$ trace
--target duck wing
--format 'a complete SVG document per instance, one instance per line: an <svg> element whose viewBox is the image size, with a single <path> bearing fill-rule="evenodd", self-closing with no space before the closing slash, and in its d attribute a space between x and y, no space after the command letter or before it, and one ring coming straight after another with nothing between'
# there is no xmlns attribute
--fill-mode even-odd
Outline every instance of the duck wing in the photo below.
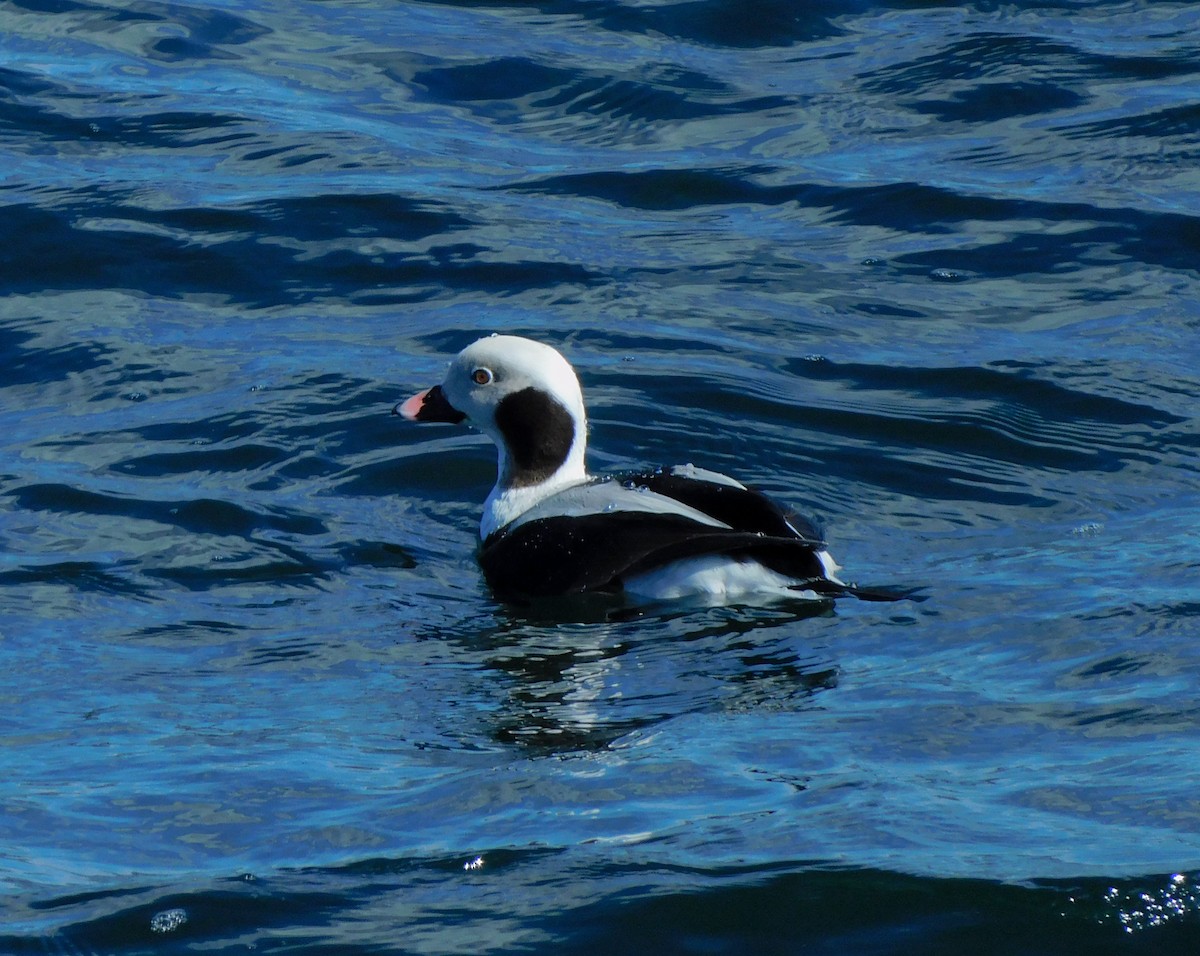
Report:
<svg viewBox="0 0 1200 956"><path fill-rule="evenodd" d="M823 530L814 522L790 509L786 509L773 499L725 475L690 465L681 465L623 476L623 481L636 487L643 487L692 507L738 530L754 532L772 536L802 538L824 547Z"/></svg>

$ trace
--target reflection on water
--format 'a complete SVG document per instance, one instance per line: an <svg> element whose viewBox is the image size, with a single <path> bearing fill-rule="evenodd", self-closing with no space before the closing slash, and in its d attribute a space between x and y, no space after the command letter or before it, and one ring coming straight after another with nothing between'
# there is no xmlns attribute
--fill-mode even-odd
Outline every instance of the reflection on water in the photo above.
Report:
<svg viewBox="0 0 1200 956"><path fill-rule="evenodd" d="M798 601L774 610L726 608L655 613L635 612L628 620L587 624L535 624L518 613L497 631L464 640L470 654L484 666L505 674L506 694L494 717L493 734L498 741L518 743L539 753L603 747L632 732L687 714L712 714L758 708L801 708L808 697L837 685L837 667L818 653L797 647L794 634L771 632L830 610L827 606Z"/></svg>

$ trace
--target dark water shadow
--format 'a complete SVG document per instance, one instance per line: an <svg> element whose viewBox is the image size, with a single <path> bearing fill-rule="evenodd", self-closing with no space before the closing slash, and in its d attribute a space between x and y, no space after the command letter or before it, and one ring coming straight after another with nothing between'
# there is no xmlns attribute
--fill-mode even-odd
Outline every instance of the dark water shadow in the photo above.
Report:
<svg viewBox="0 0 1200 956"><path fill-rule="evenodd" d="M682 68L659 65L646 68L631 77L614 77L606 73L564 69L524 57L509 56L462 64L440 65L414 70L404 61L389 66L386 59L382 64L385 74L418 91L429 101L465 105L472 113L500 124L527 124L551 117L596 116L647 124L686 121L800 106L796 98L779 95L751 97L715 78Z"/></svg>
<svg viewBox="0 0 1200 956"><path fill-rule="evenodd" d="M1067 240L1060 236L1054 242L1024 227L1003 240L966 247L934 247L897 258L897 262L917 267L926 275L934 266L991 276L1049 273L1091 262L1102 249L1104 255L1187 272L1200 270L1200 217L1177 212L1105 207L1076 202L1000 198L960 193L944 187L911 181L850 187L810 183L773 184L761 181L780 172L772 167L757 165L700 169L654 169L574 173L537 178L501 187L509 191L599 199L627 208L656 211L701 209L712 206L750 204L772 207L795 203L800 208L822 211L829 222L849 226L885 227L903 234L923 233L932 238L949 235L972 222L1027 222L1031 219L1080 224Z"/></svg>
<svg viewBox="0 0 1200 956"><path fill-rule="evenodd" d="M784 47L839 35L843 32L833 19L848 12L848 4L823 1L801 4L780 0L758 0L749 15L746 7L735 0L692 0L663 4L633 4L612 0L525 0L514 3L500 3L487 0L424 0L439 5L526 11L549 17L560 16L584 20L614 34L662 36L719 48L748 49Z"/></svg>
<svg viewBox="0 0 1200 956"><path fill-rule="evenodd" d="M288 952L317 956L426 952L633 953L857 953L897 956L907 953L1068 956L1191 955L1200 918L1194 873L1022 882L912 875L876 868L836 867L818 860L703 867L673 864L650 853L643 859L597 864L589 854L554 848L484 848L463 855L372 857L329 866L284 869L260 878L241 876L194 885L140 885L26 901L25 913L61 916L61 923L42 933L0 932L0 948L11 954L128 954L156 952L271 950L286 938Z"/></svg>

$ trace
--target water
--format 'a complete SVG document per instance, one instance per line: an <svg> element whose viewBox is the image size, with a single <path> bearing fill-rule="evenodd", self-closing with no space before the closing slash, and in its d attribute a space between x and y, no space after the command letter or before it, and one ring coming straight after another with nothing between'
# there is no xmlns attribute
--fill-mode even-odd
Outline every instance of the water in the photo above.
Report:
<svg viewBox="0 0 1200 956"><path fill-rule="evenodd" d="M294 952L1193 953L1200 944L1199 472L1200 320L1200 14L1192 3L541 3L193 3L12 0L0 5L0 350L0 735L0 951L17 953ZM534 615L493 601L470 553L495 454L478 434L390 418L393 403L438 379L452 352L489 330L534 335L562 348L579 369L590 406L593 469L689 462L734 474L819 517L851 580L925 587L924 603L656 609L611 619L587 604Z"/></svg>

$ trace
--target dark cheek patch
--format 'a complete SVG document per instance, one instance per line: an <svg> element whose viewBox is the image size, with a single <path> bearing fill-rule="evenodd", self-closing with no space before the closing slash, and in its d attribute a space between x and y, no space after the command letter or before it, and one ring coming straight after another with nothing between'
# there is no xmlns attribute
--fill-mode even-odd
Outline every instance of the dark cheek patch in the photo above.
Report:
<svg viewBox="0 0 1200 956"><path fill-rule="evenodd" d="M524 486L536 484L553 474L566 460L575 438L575 424L567 409L545 392L531 387L504 397L496 407L495 420L506 442L512 467L508 482L511 486Z"/></svg>

